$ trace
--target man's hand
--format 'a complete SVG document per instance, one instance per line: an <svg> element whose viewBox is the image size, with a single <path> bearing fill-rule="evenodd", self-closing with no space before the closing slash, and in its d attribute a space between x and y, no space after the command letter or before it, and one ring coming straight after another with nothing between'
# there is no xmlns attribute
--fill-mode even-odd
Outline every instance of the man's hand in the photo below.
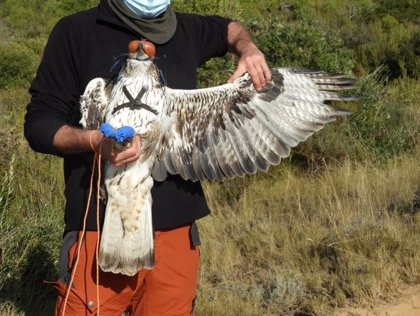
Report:
<svg viewBox="0 0 420 316"><path fill-rule="evenodd" d="M229 78L228 82L232 82L247 72L250 76L256 89L259 90L266 84L271 81L271 73L269 68L261 51L255 46L248 33L241 25L235 22L231 22L228 26L228 42L229 50L239 56L239 59L237 68L233 75Z"/></svg>
<svg viewBox="0 0 420 316"><path fill-rule="evenodd" d="M100 130L83 130L66 125L63 125L56 133L54 137L53 143L55 147L59 152L67 154L91 151L99 152L100 151L102 156L116 166L120 166L135 161L140 157L141 149L141 141L139 135L135 135L131 146L121 151L114 149L110 139L106 138Z"/></svg>
<svg viewBox="0 0 420 316"><path fill-rule="evenodd" d="M265 61L264 55L262 53L256 46L252 44L249 48L245 49L239 58L237 68L233 75L229 78L228 82L232 82L247 72L250 76L256 90L259 90L271 80L271 73Z"/></svg>
<svg viewBox="0 0 420 316"><path fill-rule="evenodd" d="M91 140L93 149L97 152L101 152L102 157L108 160L116 166L121 166L128 163L132 162L136 160L140 157L141 150L141 141L139 135L135 135L132 142L131 146L126 148L122 150L118 150L113 147L111 140L103 136L103 135L100 131L94 130L96 131L91 131Z"/></svg>

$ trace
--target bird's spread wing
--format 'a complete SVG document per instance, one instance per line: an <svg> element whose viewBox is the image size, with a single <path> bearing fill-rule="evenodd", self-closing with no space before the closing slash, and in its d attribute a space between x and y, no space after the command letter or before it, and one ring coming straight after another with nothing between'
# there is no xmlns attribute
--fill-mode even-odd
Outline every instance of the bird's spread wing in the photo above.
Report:
<svg viewBox="0 0 420 316"><path fill-rule="evenodd" d="M335 108L325 103L329 101L336 100L350 101L356 98L331 91L353 88L355 81L341 75L295 68L272 68L273 81L257 92L253 86L250 78L247 74L232 83L213 88L193 90L166 90L167 105L163 112L166 118L166 128L153 172L155 180L164 180L167 171L172 174L179 174L185 179L197 180L210 179L222 180L226 177L230 178L254 173L258 170L266 170L271 165L279 164L281 158L288 156L290 149L322 128L324 124L335 120L336 116L350 114L350 111Z"/></svg>

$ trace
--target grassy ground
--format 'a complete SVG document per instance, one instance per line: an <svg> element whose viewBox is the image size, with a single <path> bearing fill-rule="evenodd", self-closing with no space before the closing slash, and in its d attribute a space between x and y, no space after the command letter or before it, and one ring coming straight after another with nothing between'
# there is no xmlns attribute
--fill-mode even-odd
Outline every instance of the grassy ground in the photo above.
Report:
<svg viewBox="0 0 420 316"><path fill-rule="evenodd" d="M412 154L394 159L380 167L369 163L357 164L347 161L338 166L327 165L322 169L303 173L290 167L279 168L269 175L256 176L248 181L223 185L208 185L207 193L215 213L201 223L203 233L206 237L203 249L203 267L201 271L201 297L198 315L264 315L309 314L326 315L334 307L365 300L379 298L395 290L401 282L415 283L420 280L420 255L416 249L420 239L419 217L417 213L420 207L420 167L416 158L420 154L418 150Z"/></svg>

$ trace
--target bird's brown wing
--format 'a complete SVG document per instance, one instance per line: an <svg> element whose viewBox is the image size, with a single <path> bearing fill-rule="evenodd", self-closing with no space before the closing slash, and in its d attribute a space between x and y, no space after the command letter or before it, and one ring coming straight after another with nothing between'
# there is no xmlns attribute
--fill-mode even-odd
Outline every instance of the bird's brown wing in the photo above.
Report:
<svg viewBox="0 0 420 316"><path fill-rule="evenodd" d="M232 83L212 88L193 90L177 90L167 89L166 94L167 101L163 119L164 132L158 157L152 174L156 180L164 180L167 171L172 174L180 174L183 178L192 180L215 179L220 180L254 173L258 170L266 171L270 165L277 165L281 159L289 155L290 149L322 128L324 124L335 120L337 116L351 114L348 110L335 108L325 103L332 100L350 101L356 99L352 96L339 94L332 91L353 88L355 81L341 75L295 68L277 68L272 70L273 81L257 92L247 74Z"/></svg>

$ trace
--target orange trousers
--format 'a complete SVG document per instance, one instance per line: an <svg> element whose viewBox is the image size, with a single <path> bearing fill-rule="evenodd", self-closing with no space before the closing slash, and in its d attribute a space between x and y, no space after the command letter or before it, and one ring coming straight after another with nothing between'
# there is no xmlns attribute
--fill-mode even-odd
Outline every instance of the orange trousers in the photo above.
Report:
<svg viewBox="0 0 420 316"><path fill-rule="evenodd" d="M134 316L192 315L193 304L196 294L199 257L198 248L191 244L189 231L190 225L163 231L155 231L155 267L151 270L141 270L134 276L128 276L100 271L99 276L99 315L108 316L122 315L125 311ZM80 256L69 297L66 304L65 316L77 316L98 315L98 309L96 279L96 268L95 249L97 241L97 232L88 231L82 244ZM77 241L68 250L68 277L63 281L54 282L58 292L55 311L56 316L63 315L64 301L67 287L66 283L70 274L77 248Z"/></svg>

